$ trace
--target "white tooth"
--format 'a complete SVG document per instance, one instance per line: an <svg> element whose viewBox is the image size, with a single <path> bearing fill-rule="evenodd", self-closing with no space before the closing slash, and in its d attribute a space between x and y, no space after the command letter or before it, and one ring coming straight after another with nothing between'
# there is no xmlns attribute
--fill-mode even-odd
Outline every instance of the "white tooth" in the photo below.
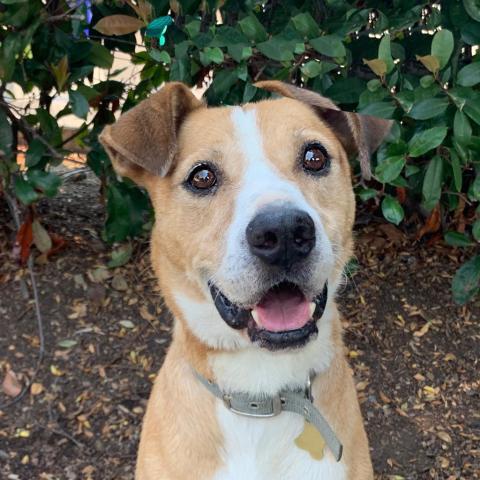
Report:
<svg viewBox="0 0 480 480"><path fill-rule="evenodd" d="M259 324L258 312L257 312L254 308L251 312L252 317L257 324Z"/></svg>
<svg viewBox="0 0 480 480"><path fill-rule="evenodd" d="M309 305L310 315L310 317L312 317L316 308L316 304L313 302L312 301Z"/></svg>

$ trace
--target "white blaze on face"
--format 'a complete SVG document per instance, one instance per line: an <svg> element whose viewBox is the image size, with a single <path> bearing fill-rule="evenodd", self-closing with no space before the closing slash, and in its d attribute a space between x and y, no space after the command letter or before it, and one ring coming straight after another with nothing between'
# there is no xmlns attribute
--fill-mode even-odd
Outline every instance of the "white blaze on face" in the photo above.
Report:
<svg viewBox="0 0 480 480"><path fill-rule="evenodd" d="M314 287L322 288L334 263L332 247L328 239L317 211L310 206L296 184L282 177L279 171L266 157L263 147L262 134L257 124L255 108L245 110L240 107L234 107L231 114L235 141L234 149L240 153L243 161L242 178L238 180L239 187L234 198L235 206L232 222L224 232L218 232L225 237L211 240L225 244L225 253L219 269L214 275L212 280L230 300L236 303L248 303L253 296L264 289L256 257L251 253L246 240L246 229L248 224L262 208L272 203L285 202L290 206L307 212L314 221L317 241L311 255L315 260L311 274ZM202 302L194 301L180 291L175 292L175 300L192 332L207 345L217 349L236 350L247 349L250 356L256 358L252 352L260 349L251 346L250 341L239 331L228 326L218 313L205 284L205 294L208 299ZM318 341L330 341L329 331L323 331L319 324L320 331L319 338L302 349L306 357L310 358ZM321 365L315 365L314 369L322 370L328 362L330 351L324 346L324 353L319 360ZM324 314L322 320L323 328L330 328L329 315ZM327 311L333 300L334 288L330 288ZM283 380L279 377L272 384L273 388ZM268 359L271 355L266 351L261 353Z"/></svg>
<svg viewBox="0 0 480 480"><path fill-rule="evenodd" d="M241 153L244 164L243 177L240 183L240 188L235 199L235 209L233 218L226 235L226 253L219 271L215 277L219 286L231 299L240 303L247 302L257 288L258 275L254 263L254 258L248 247L245 233L248 224L261 209L271 204L287 203L292 207L307 212L314 221L317 240L316 245L311 254L313 258L317 258L320 265L318 271L312 272L318 285L322 285L327 279L327 274L333 265L333 251L317 211L310 206L298 186L294 183L282 177L279 171L267 158L263 148L262 133L257 124L255 107L247 110L240 107L234 107L231 114L237 151Z"/></svg>

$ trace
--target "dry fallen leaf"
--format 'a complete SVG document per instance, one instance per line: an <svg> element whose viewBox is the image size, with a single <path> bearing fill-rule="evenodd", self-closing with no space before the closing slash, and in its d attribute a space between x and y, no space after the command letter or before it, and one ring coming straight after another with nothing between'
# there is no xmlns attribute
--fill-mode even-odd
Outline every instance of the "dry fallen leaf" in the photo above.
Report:
<svg viewBox="0 0 480 480"><path fill-rule="evenodd" d="M34 396L38 395L42 393L44 389L43 385L40 383L32 383L30 390L31 394Z"/></svg>
<svg viewBox="0 0 480 480"><path fill-rule="evenodd" d="M11 397L15 397L19 395L22 389L22 387L16 375L12 370L8 370L3 381L2 385L2 389L5 394Z"/></svg>
<svg viewBox="0 0 480 480"><path fill-rule="evenodd" d="M140 316L145 320L149 322L153 322L155 319L155 317L149 312L147 307L143 306L139 308L139 310Z"/></svg>
<svg viewBox="0 0 480 480"><path fill-rule="evenodd" d="M87 271L87 275L92 282L97 283L101 283L103 282L112 276L112 272L108 269L106 267L100 266L102 267L97 267L96 269L90 270Z"/></svg>
<svg viewBox="0 0 480 480"><path fill-rule="evenodd" d="M438 433L437 431L437 436L443 441L446 443L447 443L451 444L452 442L451 436L446 432L444 431L439 431Z"/></svg>
<svg viewBox="0 0 480 480"><path fill-rule="evenodd" d="M55 365L51 365L50 368L51 373L55 376L63 376L65 373L56 366Z"/></svg>
<svg viewBox="0 0 480 480"><path fill-rule="evenodd" d="M418 338L423 337L428 331L430 327L431 323L429 322L428 322L422 326L419 330L414 332L413 335Z"/></svg>
<svg viewBox="0 0 480 480"><path fill-rule="evenodd" d="M112 288L113 288L118 291L125 291L128 289L128 285L124 277L118 274L115 274L112 280Z"/></svg>

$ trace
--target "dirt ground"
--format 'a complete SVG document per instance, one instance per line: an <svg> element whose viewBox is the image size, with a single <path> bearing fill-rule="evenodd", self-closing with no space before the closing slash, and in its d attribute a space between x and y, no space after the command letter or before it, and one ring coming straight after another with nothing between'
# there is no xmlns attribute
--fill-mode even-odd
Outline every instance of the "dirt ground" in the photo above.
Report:
<svg viewBox="0 0 480 480"><path fill-rule="evenodd" d="M104 211L98 201L98 185L89 175L67 181L60 196L38 208L45 227L63 236L67 247L48 261L35 264L47 353L29 394L18 404L0 411L0 478L8 480L132 480L141 421L152 382L170 340L171 322L149 268L147 241L135 246L132 260L124 267L106 269L111 250L100 239ZM345 336L349 360L354 372L378 479L480 479L480 413L479 390L480 300L461 308L451 302L450 279L466 252L453 250L439 242L428 246L397 229L369 219L356 230L358 266L353 267L347 284L337 298L344 316ZM0 198L0 384L9 369L14 371L21 385L32 375L40 345L28 271L16 265L11 256L14 226ZM12 400L0 390L0 404Z"/></svg>

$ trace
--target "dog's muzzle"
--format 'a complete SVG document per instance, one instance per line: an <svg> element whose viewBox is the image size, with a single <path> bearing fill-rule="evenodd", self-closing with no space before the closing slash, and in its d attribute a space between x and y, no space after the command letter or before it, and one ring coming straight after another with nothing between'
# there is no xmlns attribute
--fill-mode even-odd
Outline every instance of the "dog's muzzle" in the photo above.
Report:
<svg viewBox="0 0 480 480"><path fill-rule="evenodd" d="M314 298L312 302L308 302L298 286L289 282L282 282L267 291L258 304L250 308L244 308L233 303L211 282L209 286L213 301L221 317L233 329L246 329L251 341L268 350L278 350L288 348L298 348L303 346L314 336L318 333L317 322L323 314L326 306L328 295L328 288L326 283L321 293ZM274 314L283 315L279 321L275 321ZM285 318L289 312L290 307L292 318ZM304 308L309 308L305 313Z"/></svg>

